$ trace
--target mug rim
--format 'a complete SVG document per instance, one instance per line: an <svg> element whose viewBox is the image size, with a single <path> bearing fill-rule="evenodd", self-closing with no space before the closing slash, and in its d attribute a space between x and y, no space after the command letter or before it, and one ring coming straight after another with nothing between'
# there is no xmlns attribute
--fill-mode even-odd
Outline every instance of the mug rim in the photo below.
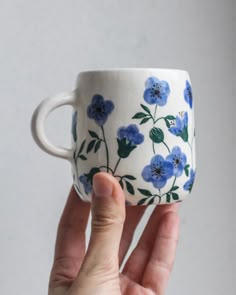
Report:
<svg viewBox="0 0 236 295"><path fill-rule="evenodd" d="M90 74L103 73L107 73L112 72L110 73L119 72L137 72L154 71L160 71L172 73L184 73L188 75L188 71L183 69L165 68L135 68L123 67L119 68L113 67L115 68L110 67L112 68L91 69L89 69L81 70L78 74L78 76L82 74Z"/></svg>

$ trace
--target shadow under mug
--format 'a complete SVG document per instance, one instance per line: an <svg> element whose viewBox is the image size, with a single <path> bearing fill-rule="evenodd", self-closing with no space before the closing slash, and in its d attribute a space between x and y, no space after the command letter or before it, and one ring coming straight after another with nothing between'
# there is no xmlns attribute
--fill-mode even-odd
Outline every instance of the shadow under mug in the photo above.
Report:
<svg viewBox="0 0 236 295"><path fill-rule="evenodd" d="M79 196L85 201L91 201L91 197L94 174L103 171L110 173L117 179L124 191L127 205L138 205L163 204L177 202L182 200L189 196L194 182L195 174L195 136L193 102L191 83L188 73L182 70L160 69L110 69L106 70L86 71L79 73L74 91L57 95L46 99L37 107L32 118L32 134L37 144L49 154L71 161L74 186ZM73 110L71 135L72 139L72 146L68 148L54 146L45 135L44 127L45 119L52 110L64 105L71 105Z"/></svg>

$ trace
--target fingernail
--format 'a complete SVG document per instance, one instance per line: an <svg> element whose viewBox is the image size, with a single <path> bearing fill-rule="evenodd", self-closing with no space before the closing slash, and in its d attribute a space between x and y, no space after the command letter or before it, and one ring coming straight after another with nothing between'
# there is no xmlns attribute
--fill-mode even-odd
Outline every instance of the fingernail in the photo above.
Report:
<svg viewBox="0 0 236 295"><path fill-rule="evenodd" d="M112 194L113 186L110 180L102 175L96 175L98 176L94 176L93 181L93 196L96 197L110 197Z"/></svg>

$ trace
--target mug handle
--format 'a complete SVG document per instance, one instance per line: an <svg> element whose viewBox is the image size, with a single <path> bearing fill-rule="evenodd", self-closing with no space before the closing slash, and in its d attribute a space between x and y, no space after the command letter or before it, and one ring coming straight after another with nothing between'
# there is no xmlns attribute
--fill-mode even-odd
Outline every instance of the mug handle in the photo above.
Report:
<svg viewBox="0 0 236 295"><path fill-rule="evenodd" d="M69 160L71 160L73 151L72 148L68 148L60 147L54 145L50 142L45 134L45 121L49 114L55 109L61 106L65 105L69 105L74 106L75 104L75 96L76 98L75 90L67 93L63 93L47 98L41 102L34 112L32 117L31 124L31 129L32 135L35 141L41 149L50 154L57 157Z"/></svg>

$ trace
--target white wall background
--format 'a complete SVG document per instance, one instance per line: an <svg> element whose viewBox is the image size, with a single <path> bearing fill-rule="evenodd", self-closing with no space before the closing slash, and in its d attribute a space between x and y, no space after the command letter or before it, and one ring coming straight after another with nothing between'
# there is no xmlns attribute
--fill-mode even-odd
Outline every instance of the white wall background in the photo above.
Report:
<svg viewBox="0 0 236 295"><path fill-rule="evenodd" d="M192 197L181 205L181 236L175 266L167 292L168 295L185 294L197 295L201 294L230 295L235 294L236 229L235 224L235 152L235 97L233 97L233 87L235 83L235 13L234 0L162 1L155 0L123 1L42 0L38 1L22 0L0 0L0 197L0 294L46 294L48 277L52 261L55 236L58 221L71 184L70 168L66 162L49 156L38 149L30 136L30 117L35 107L45 96L74 88L77 71L88 68L115 67L159 67L180 68L189 70L193 84L196 114L198 165L197 180ZM58 144L69 145L70 109L65 108L55 112L48 121L48 135Z"/></svg>

